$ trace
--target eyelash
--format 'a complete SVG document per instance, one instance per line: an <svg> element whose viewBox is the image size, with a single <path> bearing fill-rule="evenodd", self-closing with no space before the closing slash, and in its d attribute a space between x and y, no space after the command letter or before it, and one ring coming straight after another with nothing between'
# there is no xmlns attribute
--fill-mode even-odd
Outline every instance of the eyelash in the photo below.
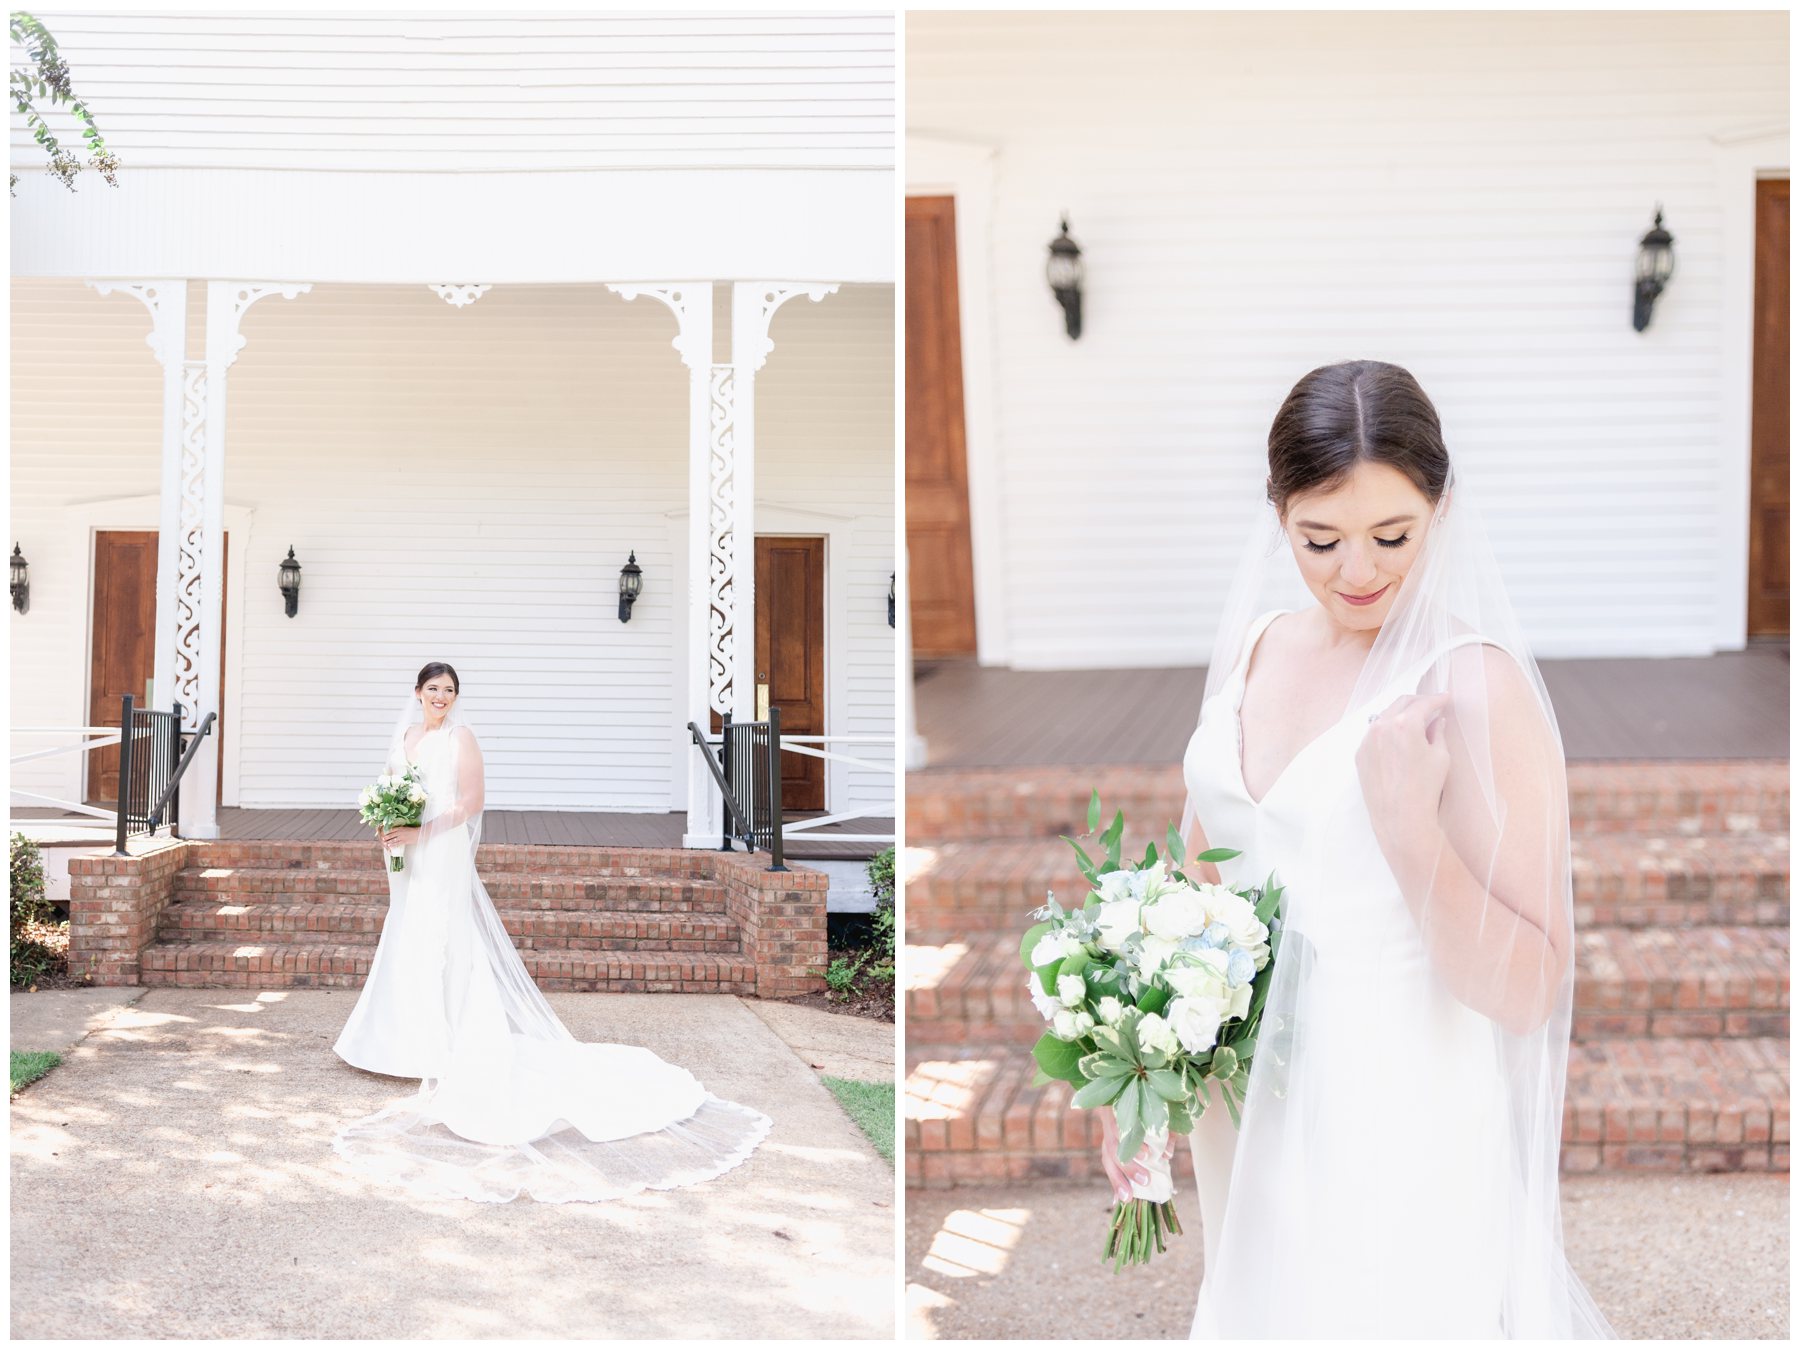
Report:
<svg viewBox="0 0 1800 1350"><path fill-rule="evenodd" d="M1378 537L1374 540L1378 545L1388 548L1398 548L1410 541L1410 534L1405 534L1396 539L1385 539ZM1318 544L1308 540L1303 540L1304 545L1307 549L1316 553L1325 553L1336 547L1337 541L1326 544Z"/></svg>

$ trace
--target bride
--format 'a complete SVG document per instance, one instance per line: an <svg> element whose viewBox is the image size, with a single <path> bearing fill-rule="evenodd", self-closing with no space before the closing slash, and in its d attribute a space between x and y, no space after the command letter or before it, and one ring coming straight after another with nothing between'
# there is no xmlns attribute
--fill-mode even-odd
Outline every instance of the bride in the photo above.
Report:
<svg viewBox="0 0 1800 1350"><path fill-rule="evenodd" d="M1573 954L1567 789L1560 737L1539 673L1507 601L1464 484L1454 477L1434 407L1409 372L1388 363L1358 360L1314 369L1291 390L1270 429L1267 514L1249 541L1214 649L1200 721L1184 755L1189 855L1212 846L1242 851L1215 869L1227 886L1260 886L1272 872L1285 886L1284 928L1239 1130L1216 1097L1191 1136L1206 1261L1192 1336L1603 1337L1613 1333L1562 1255L1557 1166L1572 1005ZM1104 1165L1122 1197L1156 1160L1145 1153L1121 1168L1113 1144Z"/></svg>
<svg viewBox="0 0 1800 1350"><path fill-rule="evenodd" d="M763 1114L710 1095L692 1075L640 1047L575 1041L536 986L506 932L475 867L485 797L481 747L459 713L460 681L449 664L425 665L392 736L385 773L418 767L426 793L421 826L381 831L382 844L403 857L403 871L389 871L390 904L368 978L334 1049L350 1064L374 1073L422 1080L415 1096L340 1129L333 1146L353 1169L425 1197L504 1202L523 1194L547 1202L592 1201L693 1184L720 1175L748 1157L771 1128Z"/></svg>

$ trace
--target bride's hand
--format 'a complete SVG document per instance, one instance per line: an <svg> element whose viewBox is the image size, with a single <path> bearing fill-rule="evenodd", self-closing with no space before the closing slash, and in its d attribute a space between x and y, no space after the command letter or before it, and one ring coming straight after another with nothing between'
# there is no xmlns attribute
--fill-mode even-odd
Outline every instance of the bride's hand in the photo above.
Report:
<svg viewBox="0 0 1800 1350"><path fill-rule="evenodd" d="M1147 1164L1155 1159L1150 1144L1145 1144L1128 1164L1121 1164L1118 1159L1119 1139L1116 1118L1110 1109L1100 1108L1104 1134L1102 1149L1103 1166L1111 1183L1116 1199L1122 1202L1132 1199L1132 1183L1147 1184L1150 1179ZM1174 1145L1173 1135L1169 1135L1162 1153L1163 1161L1172 1158Z"/></svg>
<svg viewBox="0 0 1800 1350"><path fill-rule="evenodd" d="M412 826L408 827L389 827L378 831L379 837L384 847L391 849L407 846L415 842L420 832L420 827Z"/></svg>
<svg viewBox="0 0 1800 1350"><path fill-rule="evenodd" d="M1451 765L1446 722L1450 708L1449 693L1401 696L1371 722L1355 760L1367 809L1378 839L1385 845L1403 845L1409 840L1433 837L1438 829L1439 809Z"/></svg>

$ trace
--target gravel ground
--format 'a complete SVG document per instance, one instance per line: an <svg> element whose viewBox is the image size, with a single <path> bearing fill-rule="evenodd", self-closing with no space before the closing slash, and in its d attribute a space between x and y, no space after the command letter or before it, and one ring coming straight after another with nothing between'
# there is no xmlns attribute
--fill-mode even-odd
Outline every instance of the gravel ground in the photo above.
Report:
<svg viewBox="0 0 1800 1350"><path fill-rule="evenodd" d="M1023 1187L907 1191L907 1337L915 1339L1185 1339L1202 1267L1196 1226L1147 1269L1115 1277L1098 1256L1111 1203L1103 1186L1044 1183ZM1787 1339L1789 1324L1788 1184L1786 1175L1644 1175L1569 1178L1563 1183L1565 1240L1571 1262L1622 1339Z"/></svg>
<svg viewBox="0 0 1800 1350"><path fill-rule="evenodd" d="M745 1164L703 1185L587 1206L418 1201L347 1172L329 1146L336 1125L410 1093L415 1084L352 1070L329 1050L355 999L354 991L150 990L128 1008L69 1008L71 1031L100 1022L53 1073L12 1101L10 1330L15 1338L405 1338L893 1338L895 1175L805 1064L744 1002L724 995L550 994L552 1005L578 1038L641 1044L694 1072L714 1093L761 1109L775 1121L771 1135Z"/></svg>

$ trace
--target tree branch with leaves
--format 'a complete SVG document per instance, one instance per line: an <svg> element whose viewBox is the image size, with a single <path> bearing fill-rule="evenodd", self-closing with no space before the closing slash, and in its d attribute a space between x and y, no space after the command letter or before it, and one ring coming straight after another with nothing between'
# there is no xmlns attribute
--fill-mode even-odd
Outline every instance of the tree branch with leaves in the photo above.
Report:
<svg viewBox="0 0 1800 1350"><path fill-rule="evenodd" d="M108 150L88 107L73 91L68 65L61 57L55 39L41 21L27 12L10 13L11 40L26 51L27 64L10 69L10 84L16 112L23 115L36 140L49 156L48 172L73 192L74 180L83 167L81 160L58 140L39 107L66 107L81 127L88 157L87 166L98 172L107 183L116 187L119 159ZM15 187L19 177L12 173L9 186Z"/></svg>

